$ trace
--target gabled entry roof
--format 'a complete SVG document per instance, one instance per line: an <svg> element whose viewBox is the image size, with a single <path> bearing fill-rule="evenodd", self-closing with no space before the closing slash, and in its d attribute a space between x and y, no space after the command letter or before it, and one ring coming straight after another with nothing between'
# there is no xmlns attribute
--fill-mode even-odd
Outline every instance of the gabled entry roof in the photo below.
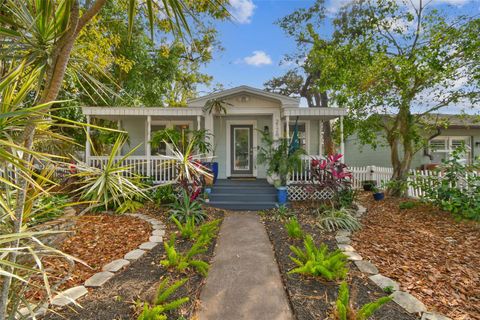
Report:
<svg viewBox="0 0 480 320"><path fill-rule="evenodd" d="M225 90L210 94L197 98L189 100L187 104L190 107L195 107L204 106L207 101L213 99L224 98L242 93L255 95L280 102L282 107L299 107L300 99L298 98L294 98L275 93L269 92L259 89L244 85Z"/></svg>

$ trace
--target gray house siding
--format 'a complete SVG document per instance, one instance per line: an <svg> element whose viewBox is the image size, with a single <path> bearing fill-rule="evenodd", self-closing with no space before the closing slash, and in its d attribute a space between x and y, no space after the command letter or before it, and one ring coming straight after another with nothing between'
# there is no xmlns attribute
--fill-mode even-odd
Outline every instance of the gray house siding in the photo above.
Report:
<svg viewBox="0 0 480 320"><path fill-rule="evenodd" d="M391 167L390 148L385 142L381 141L380 142L376 149L374 149L368 145L361 145L356 135L352 135L345 140L345 154L346 164L350 166L365 166L372 165L386 167ZM446 129L441 132L441 136L462 136L471 137L472 157L478 157L480 154L480 129ZM412 161L412 168L419 168L423 165L433 163L428 156L424 155L424 149L420 149L415 155Z"/></svg>

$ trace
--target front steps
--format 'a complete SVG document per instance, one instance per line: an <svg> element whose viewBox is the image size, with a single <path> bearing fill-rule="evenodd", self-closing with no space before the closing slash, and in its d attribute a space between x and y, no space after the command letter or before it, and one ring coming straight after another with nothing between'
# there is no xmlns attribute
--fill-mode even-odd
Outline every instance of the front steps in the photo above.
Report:
<svg viewBox="0 0 480 320"><path fill-rule="evenodd" d="M252 211L275 208L277 199L276 197L277 193L275 188L262 179L250 180L231 180L223 179L217 181L212 187L212 191L209 197L209 206L231 210L243 211L247 210Z"/></svg>

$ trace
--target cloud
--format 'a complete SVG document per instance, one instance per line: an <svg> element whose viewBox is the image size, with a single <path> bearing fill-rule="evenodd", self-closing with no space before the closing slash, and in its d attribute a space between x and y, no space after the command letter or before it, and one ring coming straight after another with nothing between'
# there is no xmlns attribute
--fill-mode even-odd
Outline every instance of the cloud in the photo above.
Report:
<svg viewBox="0 0 480 320"><path fill-rule="evenodd" d="M349 4L359 0L328 0L326 6L327 12L329 15L333 15L337 13L341 8ZM431 5L439 5L443 4L452 5L460 7L476 0L432 0ZM411 6L410 1L401 0L397 0L397 2L404 5ZM412 0L413 4L418 8L419 0Z"/></svg>
<svg viewBox="0 0 480 320"><path fill-rule="evenodd" d="M246 24L250 23L256 7L252 0L231 0L230 3L231 9L230 11L234 19L238 22L242 24Z"/></svg>
<svg viewBox="0 0 480 320"><path fill-rule="evenodd" d="M246 57L239 61L236 62L239 63L246 63L246 64L259 67L259 66L268 65L272 64L273 62L271 58L268 54L263 51L257 50L258 51L253 51L252 55Z"/></svg>

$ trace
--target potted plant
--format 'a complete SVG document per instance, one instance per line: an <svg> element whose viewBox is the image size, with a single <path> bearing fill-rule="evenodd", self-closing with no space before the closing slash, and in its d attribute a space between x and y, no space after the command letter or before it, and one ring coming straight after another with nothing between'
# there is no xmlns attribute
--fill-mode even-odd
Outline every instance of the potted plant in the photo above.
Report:
<svg viewBox="0 0 480 320"><path fill-rule="evenodd" d="M385 194L383 190L376 187L373 187L372 192L373 192L373 196L374 200L379 201L383 200L385 198Z"/></svg>
<svg viewBox="0 0 480 320"><path fill-rule="evenodd" d="M373 191L373 190L376 186L376 181L374 180L363 180L362 182L363 190L366 191Z"/></svg>
<svg viewBox="0 0 480 320"><path fill-rule="evenodd" d="M301 162L301 156L306 153L302 148L295 149L291 148L288 139L279 139L278 141L274 141L268 132L259 131L262 133L263 146L260 149L258 155L258 160L260 164L267 164L267 173L272 179L277 190L277 198L279 205L285 205L288 199L287 188L287 184L288 178L291 172L300 166Z"/></svg>

